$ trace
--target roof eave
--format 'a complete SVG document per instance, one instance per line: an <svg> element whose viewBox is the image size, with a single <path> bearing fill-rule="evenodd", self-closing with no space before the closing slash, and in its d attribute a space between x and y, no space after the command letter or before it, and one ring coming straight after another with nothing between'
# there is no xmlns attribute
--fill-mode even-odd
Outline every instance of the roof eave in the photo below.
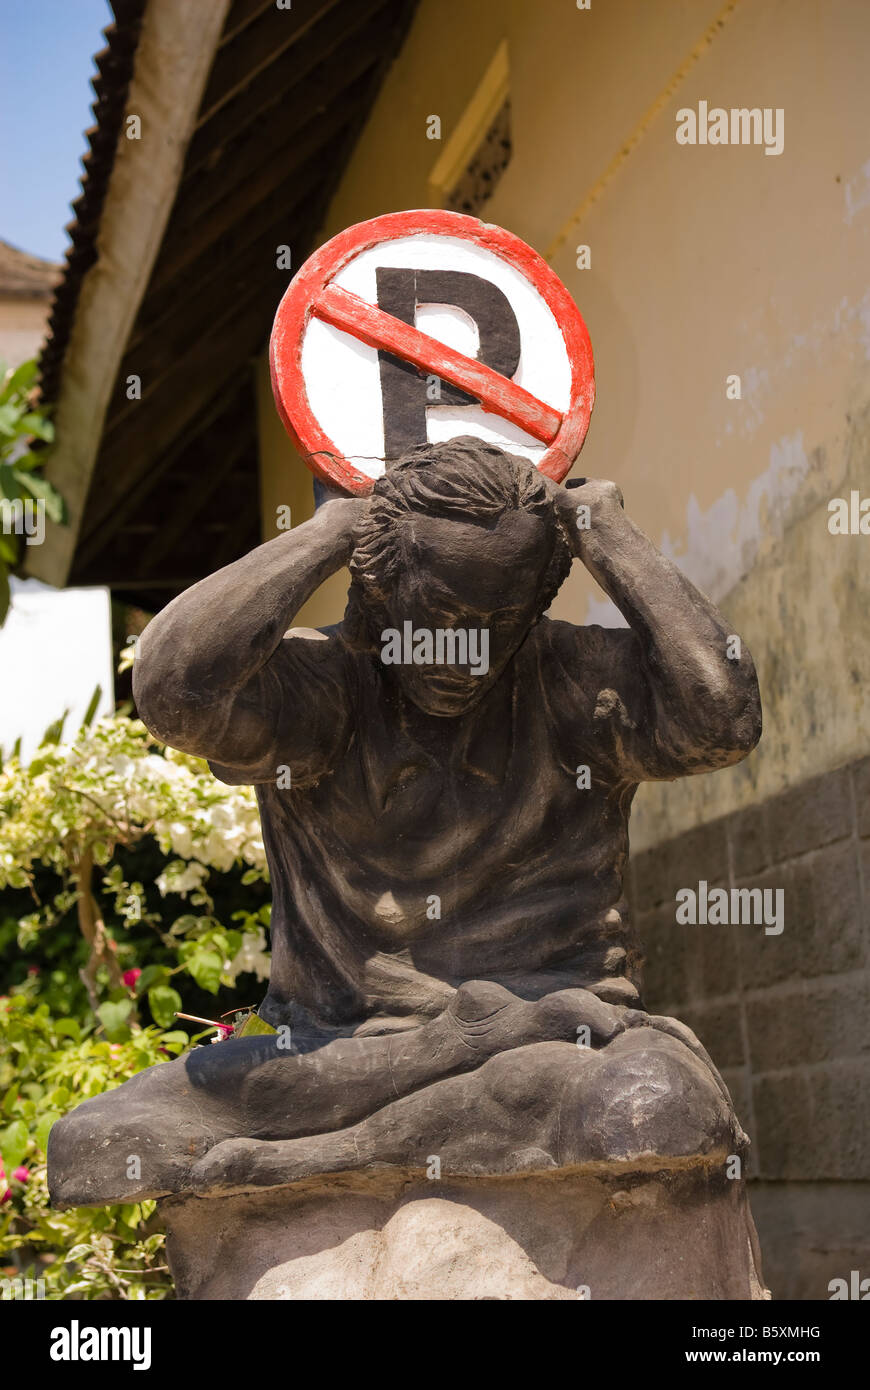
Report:
<svg viewBox="0 0 870 1390"><path fill-rule="evenodd" d="M45 469L47 478L66 500L69 525L49 527L43 546L28 549L26 573L60 588L69 575L113 384L166 227L202 97L231 0L147 0L124 112L141 118L141 138L127 138L126 121L122 119L96 239L97 257L82 279L63 363L54 414L57 440Z"/></svg>

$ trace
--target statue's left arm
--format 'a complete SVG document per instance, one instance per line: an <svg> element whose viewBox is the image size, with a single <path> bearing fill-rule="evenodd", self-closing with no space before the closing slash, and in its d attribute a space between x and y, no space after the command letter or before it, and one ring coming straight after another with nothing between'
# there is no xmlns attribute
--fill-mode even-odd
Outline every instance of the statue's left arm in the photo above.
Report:
<svg viewBox="0 0 870 1390"><path fill-rule="evenodd" d="M626 619L634 638L618 629L611 632L616 679L614 720L623 722L617 733L629 777L639 780L710 771L740 761L756 744L761 734L761 708L754 663L747 649L712 603L670 560L663 556L625 513L620 491L614 483L592 480L570 490L552 485L557 510L579 558Z"/></svg>

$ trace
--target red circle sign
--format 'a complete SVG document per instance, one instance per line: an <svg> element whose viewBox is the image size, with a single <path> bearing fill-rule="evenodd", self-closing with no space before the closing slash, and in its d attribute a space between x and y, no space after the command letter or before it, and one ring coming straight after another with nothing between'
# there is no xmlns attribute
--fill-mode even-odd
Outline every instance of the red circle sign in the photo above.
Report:
<svg viewBox="0 0 870 1390"><path fill-rule="evenodd" d="M321 387L319 408L312 400L314 383L309 362L307 375L303 349L308 328L317 321L350 336L383 359L386 354L406 377L430 372L428 380L447 384L455 399L479 404L488 420L508 431L522 431L542 453L534 461L541 471L558 482L568 473L584 442L594 401L593 355L586 324L567 290L546 262L524 242L505 230L464 215L442 210L420 210L388 214L353 226L331 239L305 262L292 281L278 307L271 338L270 357L273 392L281 420L309 467L324 481L354 494L368 494L375 480L331 434L324 422L324 402L344 395L342 377L330 382L327 394ZM516 369L521 349L526 364L535 352L534 334L525 345L510 301L512 290L499 291L483 276L451 272L451 248L465 242L470 254L488 253L510 269L511 282L524 296L546 306L563 354L566 403L560 410L483 360L483 331L479 356L461 352L417 327L414 298L403 318L336 282L343 271L366 252L378 252L381 274L414 276L417 272L390 269L390 246L406 246L413 237L429 244L439 237L448 239L429 285L465 281L503 302L508 320L501 338L488 334L499 346L498 360ZM456 426L451 433L475 432ZM388 455L384 444L380 462Z"/></svg>

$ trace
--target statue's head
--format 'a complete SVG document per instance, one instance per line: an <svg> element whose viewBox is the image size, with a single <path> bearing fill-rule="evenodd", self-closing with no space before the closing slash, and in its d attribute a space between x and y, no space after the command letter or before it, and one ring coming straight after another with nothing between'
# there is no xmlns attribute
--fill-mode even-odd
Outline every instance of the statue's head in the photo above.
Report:
<svg viewBox="0 0 870 1390"><path fill-rule="evenodd" d="M424 661L390 666L407 694L426 713L451 717L469 710L497 680L532 627L547 609L571 567L571 550L542 475L526 460L473 437L459 437L443 443L421 446L410 451L375 484L371 504L358 533L350 565L352 580L345 626L349 638L385 655L384 633L430 632L436 644L438 630L468 633L468 660L463 645L447 646L443 663Z"/></svg>

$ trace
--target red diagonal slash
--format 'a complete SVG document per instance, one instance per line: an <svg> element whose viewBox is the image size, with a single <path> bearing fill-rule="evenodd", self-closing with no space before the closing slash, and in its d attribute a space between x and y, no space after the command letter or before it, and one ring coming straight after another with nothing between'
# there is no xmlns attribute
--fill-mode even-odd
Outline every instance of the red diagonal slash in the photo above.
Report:
<svg viewBox="0 0 870 1390"><path fill-rule="evenodd" d="M313 305L311 312L320 319L354 336L371 347L387 350L420 369L435 374L479 400L484 409L512 422L540 441L551 444L564 421L559 412L481 362L463 355L333 283L326 286Z"/></svg>

